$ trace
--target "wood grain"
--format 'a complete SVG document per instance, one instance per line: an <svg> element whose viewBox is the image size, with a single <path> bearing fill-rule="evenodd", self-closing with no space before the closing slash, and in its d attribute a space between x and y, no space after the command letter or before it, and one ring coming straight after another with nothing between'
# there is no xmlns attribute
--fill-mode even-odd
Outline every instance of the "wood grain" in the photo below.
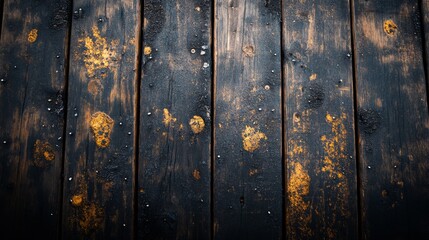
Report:
<svg viewBox="0 0 429 240"><path fill-rule="evenodd" d="M6 0L4 4L4 10L0 49L0 193L0 230L3 236L7 236L13 239L58 239L60 228L61 198L61 178L63 147L64 105L67 56L67 51L70 5L65 1L38 2L34 1L12 1Z"/></svg>
<svg viewBox="0 0 429 240"><path fill-rule="evenodd" d="M139 189L138 206L138 238L145 239L210 239L211 220L210 215L210 186L211 176L210 172L211 126L211 76L212 71L211 20L211 4L210 0L198 1L171 1L149 0L144 2L144 14L142 77L140 113L140 151L138 185Z"/></svg>
<svg viewBox="0 0 429 240"><path fill-rule="evenodd" d="M354 130L352 56L351 28L348 1L337 1L333 2L314 0L300 1L295 0L283 3L283 30L284 82L285 127L286 183L287 198L286 203L286 231L287 239L358 239L356 169Z"/></svg>
<svg viewBox="0 0 429 240"><path fill-rule="evenodd" d="M119 1L90 1L76 0L73 4L73 20L71 36L71 48L67 112L67 131L64 179L63 225L62 239L133 239L135 211L134 205L135 183L135 152L136 144L138 76L137 70L140 35L140 20L141 12L140 1L135 0Z"/></svg>
<svg viewBox="0 0 429 240"><path fill-rule="evenodd" d="M359 141L360 168L361 174L362 223L363 239L423 239L428 237L429 190L429 121L422 49L423 45L420 24L419 6L417 1L402 1L396 0L385 4L381 2L355 1L356 70Z"/></svg>
<svg viewBox="0 0 429 240"><path fill-rule="evenodd" d="M215 34L215 105L214 186L213 190L214 212L214 239L281 239L283 220L282 160L281 91L281 50L280 43L281 29L280 25L281 15L280 1L224 1L216 0L215 6L214 30Z"/></svg>

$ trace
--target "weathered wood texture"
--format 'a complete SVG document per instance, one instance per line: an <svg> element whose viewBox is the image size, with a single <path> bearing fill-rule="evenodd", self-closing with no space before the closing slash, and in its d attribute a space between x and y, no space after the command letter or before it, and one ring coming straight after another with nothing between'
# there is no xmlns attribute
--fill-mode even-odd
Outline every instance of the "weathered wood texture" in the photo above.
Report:
<svg viewBox="0 0 429 240"><path fill-rule="evenodd" d="M429 99L429 0L420 0L419 3L420 3L419 7L421 16L420 17L423 24L422 28L423 32L423 39L424 44L422 49L424 54L425 62L424 68L425 68L426 85L426 89L427 99Z"/></svg>
<svg viewBox="0 0 429 240"><path fill-rule="evenodd" d="M429 233L429 178L429 121L422 51L422 41L418 1L390 1L388 5L381 1L363 1L355 1L355 10L356 67L359 143L360 167L361 177L362 219L363 239L426 239Z"/></svg>
<svg viewBox="0 0 429 240"><path fill-rule="evenodd" d="M211 226L210 217L210 176L211 112L211 72L212 66L211 51L211 4L209 0L199 1L176 1L146 0L144 4L143 51L140 115L140 153L138 183L139 202L138 207L138 237L144 239L209 239Z"/></svg>
<svg viewBox="0 0 429 240"><path fill-rule="evenodd" d="M73 21L72 25L67 115L66 150L65 159L63 215L63 239L133 239L135 210L134 205L135 183L135 145L137 121L136 111L138 84L138 56L140 36L140 1L135 0L119 1L91 1L75 0L73 6Z"/></svg>
<svg viewBox="0 0 429 240"><path fill-rule="evenodd" d="M357 239L358 233L357 191L354 135L353 90L351 30L348 0L331 2L315 0L313 1L289 1L283 5L284 9L283 49L284 63L285 122L286 178L287 199L286 204L286 231L288 239Z"/></svg>
<svg viewBox="0 0 429 240"><path fill-rule="evenodd" d="M3 236L8 236L13 239L58 239L60 226L61 200L62 142L64 119L63 102L64 98L65 76L69 20L67 13L69 6L66 1L52 1L48 3L43 3L36 1L10 1L5 1L4 14L0 44L0 160L0 230Z"/></svg>
<svg viewBox="0 0 429 240"><path fill-rule="evenodd" d="M280 43L281 29L281 10L280 1L224 1L216 0L215 5L214 29L215 61L215 109L214 180L213 192L214 210L214 239L281 239L283 220L282 160L281 91L281 47Z"/></svg>

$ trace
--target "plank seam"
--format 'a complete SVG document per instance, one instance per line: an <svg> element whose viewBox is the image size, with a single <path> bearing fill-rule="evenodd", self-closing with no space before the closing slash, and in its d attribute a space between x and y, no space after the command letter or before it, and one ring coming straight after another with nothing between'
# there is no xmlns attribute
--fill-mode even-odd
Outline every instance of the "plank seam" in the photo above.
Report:
<svg viewBox="0 0 429 240"><path fill-rule="evenodd" d="M358 239L363 239L362 228L362 201L361 192L362 188L360 166L359 138L358 119L358 115L357 108L358 110L357 93L357 53L355 35L355 13L354 8L355 10L354 0L350 0L349 3L351 35L352 55L352 67L353 85L353 106L354 122L355 148L355 152L356 164L355 162L356 169L357 197L358 203L357 201L358 221Z"/></svg>
<svg viewBox="0 0 429 240"><path fill-rule="evenodd" d="M62 144L62 157L60 187L60 201L61 205L59 214L60 218L58 235L58 239L62 239L63 226L64 198L65 193L64 180L65 165L66 143L67 129L68 123L67 119L68 107L68 96L69 78L71 57L70 56L70 50L73 19L72 13L73 11L74 2L75 1L71 0L68 7L69 7L68 16L69 21L68 28L67 43L64 45L68 46L66 51L67 53L65 64L65 75L64 92L63 90L64 96L63 103L66 108L64 112L64 118L63 122L64 124L62 138L63 139Z"/></svg>
<svg viewBox="0 0 429 240"><path fill-rule="evenodd" d="M215 146L215 110L216 104L215 106L216 82L215 84L216 78L216 61L215 56L216 56L215 52L216 50L215 46L216 34L215 36L216 31L215 14L216 0L211 0L211 20L212 26L210 31L211 37L211 43L212 48L211 55L212 66L211 81L211 117L212 121L211 122L211 137L210 142L211 146L210 153L210 209L210 223L211 228L210 235L210 239L213 240L214 238L214 233L215 229L214 222L214 180Z"/></svg>
<svg viewBox="0 0 429 240"><path fill-rule="evenodd" d="M429 78L428 73L429 69L427 69L428 64L427 66L428 60L427 58L428 54L428 49L426 48L426 44L425 44L429 39L426 39L426 28L424 18L424 10L423 1L419 0L418 3L420 15L420 22L421 30L420 28L421 34L422 52L422 56L424 67L424 72L426 87L426 99L428 103L429 101ZM429 103L428 105L428 111L429 109Z"/></svg>
<svg viewBox="0 0 429 240"><path fill-rule="evenodd" d="M284 52L285 48L284 43L284 20L283 22L284 16L284 7L285 1L281 0L280 4L281 10L280 8L281 13L280 26L281 30L280 39L280 48L281 46L280 55L280 63L281 67L280 71L281 79L281 110L280 108L281 114L281 143L282 149L281 153L282 167L282 174L283 178L282 185L282 205L283 209L282 214L282 231L283 239L286 239L286 220L287 222L286 215L287 217L286 210L287 212L286 203L287 177L286 172L286 155L287 151L286 136L285 126L286 122L285 113L285 94L284 59Z"/></svg>

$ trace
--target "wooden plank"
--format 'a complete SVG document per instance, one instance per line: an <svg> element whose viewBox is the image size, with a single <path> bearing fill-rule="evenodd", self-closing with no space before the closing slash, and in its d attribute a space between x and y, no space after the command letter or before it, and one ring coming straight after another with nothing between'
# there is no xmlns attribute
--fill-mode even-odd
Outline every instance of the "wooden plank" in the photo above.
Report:
<svg viewBox="0 0 429 240"><path fill-rule="evenodd" d="M64 91L66 80L67 50L70 6L67 1L58 1L42 2L21 0L17 1L5 0L4 5L4 16L0 46L0 191L0 230L3 236L8 236L14 239L58 239L60 228L61 198L61 179L63 147L62 141L64 121Z"/></svg>
<svg viewBox="0 0 429 240"><path fill-rule="evenodd" d="M422 51L422 37L418 1L406 1L394 0L386 4L379 1L362 1L355 2L356 70L358 118L360 167L361 177L362 221L363 239L425 239L429 233L429 204L429 145L429 121Z"/></svg>
<svg viewBox="0 0 429 240"><path fill-rule="evenodd" d="M63 239L133 239L135 211L134 205L135 175L135 161L137 109L138 56L140 36L140 16L141 12L140 1L135 0L119 1L75 0L73 8L73 20L71 36L71 51L67 115L67 124L64 184L63 220L64 225L62 235Z"/></svg>
<svg viewBox="0 0 429 240"><path fill-rule="evenodd" d="M214 239L281 239L283 222L282 158L281 93L281 29L280 25L281 17L280 1L226 1L216 0L215 5L215 103L214 186L213 190L214 206Z"/></svg>
<svg viewBox="0 0 429 240"><path fill-rule="evenodd" d="M138 237L144 239L210 239L211 220L210 215L210 185L211 103L211 67L212 63L211 52L211 1L175 1L145 0L144 5L144 27L143 40L144 52L142 65L140 149L138 185L139 189L138 208Z"/></svg>
<svg viewBox="0 0 429 240"><path fill-rule="evenodd" d="M353 99L353 88L351 28L349 11L350 7L348 0L331 2L320 0L310 0L302 1L294 0L283 4L284 26L283 30L284 64L285 122L286 166L286 229L287 239L358 239L357 189L355 153Z"/></svg>

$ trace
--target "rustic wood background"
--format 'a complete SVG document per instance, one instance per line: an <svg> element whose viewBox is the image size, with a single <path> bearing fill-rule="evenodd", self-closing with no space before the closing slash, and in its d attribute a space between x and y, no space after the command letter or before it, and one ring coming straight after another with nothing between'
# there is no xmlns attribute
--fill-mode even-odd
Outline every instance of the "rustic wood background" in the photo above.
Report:
<svg viewBox="0 0 429 240"><path fill-rule="evenodd" d="M1 37L0 46L0 231L4 239L267 239L429 239L429 110L428 106L429 34L429 0L260 0L125 0L121 1L79 0L1 0L0 5Z"/></svg>

